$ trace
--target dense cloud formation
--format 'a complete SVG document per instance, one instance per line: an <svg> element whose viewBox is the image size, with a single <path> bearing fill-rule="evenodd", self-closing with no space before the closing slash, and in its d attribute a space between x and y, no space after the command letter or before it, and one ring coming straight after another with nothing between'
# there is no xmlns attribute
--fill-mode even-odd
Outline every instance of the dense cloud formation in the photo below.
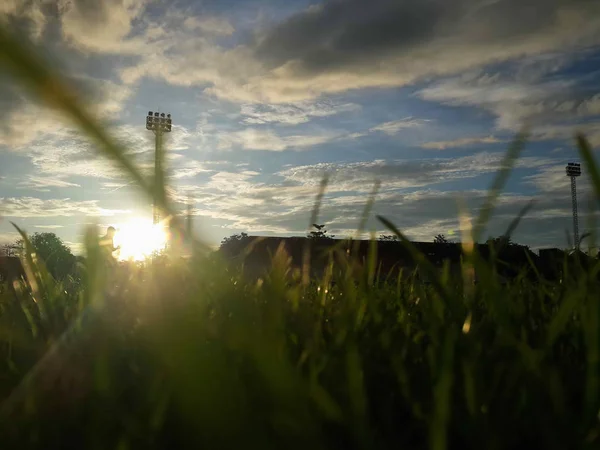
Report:
<svg viewBox="0 0 600 450"><path fill-rule="evenodd" d="M24 34L45 54L58 56L53 64L70 80L69 85L113 131L148 177L152 168L152 138L142 126L146 110L164 106L177 115L168 153L173 199L185 205L190 195L196 199L194 212L225 233L235 230L263 233L303 233L322 174L332 175L323 219L334 233L344 235L358 223L360 211L376 179L382 182L376 210L396 221L411 236L422 239L457 228L455 197L459 194L473 211L483 202L488 177L501 167L501 149L524 124L532 125L533 150L516 164L519 176L499 205L496 232L529 200L539 197L535 215L523 222L523 232L534 242L564 241L564 224L569 224L570 200L563 162L574 155L571 139L576 126L587 133L593 145L600 145L600 95L596 78L600 44L600 0L325 0L300 10L298 4L256 1L167 3L153 0L0 0L0 23ZM17 167L0 177L0 187L12 190L9 196L0 191L3 214L16 218L63 217L88 214L107 217L130 209L104 205L112 193L129 189L118 170L96 154L94 146L54 112L34 103L17 88L5 83L0 89L0 104L5 112L0 128L0 167ZM58 199L77 189L93 200ZM580 66L569 75L563 72L589 57L589 68ZM589 192L589 180L580 179L581 192ZM41 227L62 227L48 222ZM25 160L30 170L21 172Z"/></svg>
<svg viewBox="0 0 600 450"><path fill-rule="evenodd" d="M501 154L489 154L481 156L467 157L458 160L446 159L414 161L379 161L348 164L321 164L291 168L278 173L278 178L269 183L258 181L259 173L250 171L220 171L213 173L203 185L183 185L171 197L185 204L190 194L200 202L192 213L204 217L210 217L228 222L235 229L242 229L252 233L303 234L310 217L317 185L326 172L331 178L323 202L321 219L335 235L352 235L361 219L361 211L376 180L382 181L375 205L375 212L391 219L413 239L428 240L439 232L459 234L459 208L463 205L475 212L487 196L486 190L471 189L458 192L446 191L441 188L444 182L473 179L482 173L496 171L500 166ZM538 169L540 173L525 178L524 182L537 188L544 195L505 194L500 197L495 210L494 221L487 233L494 235L503 233L518 211L531 201L535 201L534 211L521 223L517 237L529 236L528 242L538 246L540 242L562 241L571 213L571 200L568 189L568 180L564 175L564 167L555 165L552 160L538 160L525 158L519 164L517 170ZM375 221L369 221L369 228L384 232L383 226ZM580 180L581 190L589 190L589 180L585 177ZM581 208L582 224L587 222L587 208Z"/></svg>
<svg viewBox="0 0 600 450"><path fill-rule="evenodd" d="M243 101L266 101L274 103L311 99L320 95L354 88L400 86L425 76L449 74L513 58L549 52L567 52L598 43L600 38L600 3L595 0L459 0L450 2L443 0L371 0L366 8L363 0L329 0L292 15L281 22L255 30L256 39L229 48L217 44L216 38L233 34L236 30L226 19L218 17L191 17L174 9L160 19L145 15L152 3L146 0L114 0L99 2L80 0L61 0L57 4L42 0L32 7L24 0L11 0L0 12L7 16L16 16L35 22L36 36L53 20L57 22L65 41L81 51L138 56L137 63L124 68L121 75L126 82L132 83L145 76L160 78L183 85L207 85L208 91L220 97Z"/></svg>
<svg viewBox="0 0 600 450"><path fill-rule="evenodd" d="M125 210L110 210L101 208L96 200L77 201L73 201L69 199L53 199L43 200L36 198L29 197L13 198L4 198L0 197L0 210L5 216L22 218L33 217L37 218L42 217L73 216L77 215L98 216L111 216L128 212Z"/></svg>
<svg viewBox="0 0 600 450"><path fill-rule="evenodd" d="M455 53L488 47L491 52L486 58L494 58L510 49L525 54L533 51L538 52L545 47L555 49L557 41L563 44L583 44L593 42L598 38L598 15L600 7L595 0L531 0L526 2L515 0L483 1L479 0L459 0L450 2L442 0L381 0L370 2L367 8L363 0L332 0L294 16L266 32L256 50L257 56L275 68L294 60L303 73L319 73L326 70L378 64L407 56L413 57L441 44Z"/></svg>
<svg viewBox="0 0 600 450"><path fill-rule="evenodd" d="M257 46L256 54L259 59L266 61L273 67L278 67L289 61L298 61L297 67L304 73L317 73L322 71L377 63L387 58L396 56L398 52L422 45L432 40L443 20L457 21L460 16L460 2L410 0L404 1L384 0L373 2L366 8L364 2L359 0L341 1L328 1L323 5L313 7L292 17L268 31Z"/></svg>
<svg viewBox="0 0 600 450"><path fill-rule="evenodd" d="M67 40L84 49L102 52L127 52L137 50L142 42L127 39L132 31L132 23L143 11L149 0L105 0L101 1L81 0L59 0L58 7L63 34Z"/></svg>
<svg viewBox="0 0 600 450"><path fill-rule="evenodd" d="M453 180L473 178L486 173L493 173L501 169L503 155L499 153L483 153L457 158L444 158L397 161L386 161L378 160L370 162L362 162L346 164L328 164L324 163L310 166L293 167L279 173L288 179L296 181L304 185L310 185L317 186L323 174L328 173L336 183L331 188L357 192L368 193L376 180L381 181L385 190L393 189L414 188L437 184ZM517 168L541 168L550 165L555 161L536 158L521 158L517 164Z"/></svg>
<svg viewBox="0 0 600 450"><path fill-rule="evenodd" d="M269 98L274 101L354 88L377 86L396 86L411 82L421 76L446 74L512 58L559 50L564 51L596 43L600 38L600 4L593 0L532 0L525 2L514 0L485 1L463 0L450 2L441 0L380 0L370 2L367 8L362 0L332 0L291 17L263 34L253 54L271 70L267 78L271 87L258 83L261 88L269 91Z"/></svg>

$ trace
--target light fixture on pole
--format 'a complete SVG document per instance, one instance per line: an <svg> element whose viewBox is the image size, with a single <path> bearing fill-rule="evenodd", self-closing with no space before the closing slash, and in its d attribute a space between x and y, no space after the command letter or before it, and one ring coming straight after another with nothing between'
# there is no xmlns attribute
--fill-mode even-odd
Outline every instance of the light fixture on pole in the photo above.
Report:
<svg viewBox="0 0 600 450"><path fill-rule="evenodd" d="M573 221L574 248L577 250L579 247L579 241L578 218L577 198L576 187L576 178L581 176L581 167L579 163L568 163L566 167L566 175L570 178L571 182L572 209Z"/></svg>
<svg viewBox="0 0 600 450"><path fill-rule="evenodd" d="M162 144L162 135L167 132L171 132L172 125L171 114L149 111L146 120L146 129L155 133L155 160L154 183L153 223L157 225L160 221L160 214L159 205L164 199L165 188L164 181L164 150Z"/></svg>

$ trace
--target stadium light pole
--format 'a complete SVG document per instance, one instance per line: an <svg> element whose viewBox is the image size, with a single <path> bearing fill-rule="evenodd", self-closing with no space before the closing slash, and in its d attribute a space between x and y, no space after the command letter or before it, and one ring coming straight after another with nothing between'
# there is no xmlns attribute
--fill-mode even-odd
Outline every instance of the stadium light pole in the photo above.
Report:
<svg viewBox="0 0 600 450"><path fill-rule="evenodd" d="M192 220L192 199L191 194L189 197L188 195L187 214L187 224L186 222L187 227L188 237L191 236L193 227Z"/></svg>
<svg viewBox="0 0 600 450"><path fill-rule="evenodd" d="M576 184L576 178L581 176L581 167L579 163L568 163L566 167L566 175L570 178L571 182L572 209L573 219L574 248L577 250L579 247L579 240L578 217L577 199Z"/></svg>
<svg viewBox="0 0 600 450"><path fill-rule="evenodd" d="M162 137L164 133L171 132L172 125L171 114L149 111L146 120L146 129L155 133L155 159L154 184L153 224L158 224L160 221L160 213L159 206L161 198L159 197L164 196L165 189L164 180L164 150L162 144Z"/></svg>

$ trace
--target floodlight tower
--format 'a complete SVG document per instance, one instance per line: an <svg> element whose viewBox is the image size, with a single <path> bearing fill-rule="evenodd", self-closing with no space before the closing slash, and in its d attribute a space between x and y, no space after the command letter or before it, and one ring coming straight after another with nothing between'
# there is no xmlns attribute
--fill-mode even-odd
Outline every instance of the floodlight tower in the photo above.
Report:
<svg viewBox="0 0 600 450"><path fill-rule="evenodd" d="M192 203L191 194L188 198L187 211L187 227L188 237L191 236L193 226L192 223Z"/></svg>
<svg viewBox="0 0 600 450"><path fill-rule="evenodd" d="M576 187L576 178L581 176L581 168L579 163L569 163L566 167L566 174L571 180L572 211L573 215L573 223L574 245L575 249L579 249L579 241L578 218L577 198Z"/></svg>
<svg viewBox="0 0 600 450"><path fill-rule="evenodd" d="M162 144L162 133L171 132L172 125L171 114L149 111L146 120L146 129L152 131L155 135L155 162L154 185L153 223L157 225L160 221L160 212L159 205L161 200L159 197L164 195L165 190L164 183L164 150Z"/></svg>

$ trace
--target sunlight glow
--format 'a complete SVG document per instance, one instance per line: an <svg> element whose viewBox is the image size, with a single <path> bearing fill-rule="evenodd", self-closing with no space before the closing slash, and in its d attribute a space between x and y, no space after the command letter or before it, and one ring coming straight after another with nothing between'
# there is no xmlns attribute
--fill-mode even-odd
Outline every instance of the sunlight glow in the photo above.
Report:
<svg viewBox="0 0 600 450"><path fill-rule="evenodd" d="M167 243L167 235L163 224L153 224L152 222L140 219L132 221L117 228L114 240L114 244L121 247L117 254L119 260L126 261L132 260L137 261L141 261L149 257L155 252L163 250Z"/></svg>

